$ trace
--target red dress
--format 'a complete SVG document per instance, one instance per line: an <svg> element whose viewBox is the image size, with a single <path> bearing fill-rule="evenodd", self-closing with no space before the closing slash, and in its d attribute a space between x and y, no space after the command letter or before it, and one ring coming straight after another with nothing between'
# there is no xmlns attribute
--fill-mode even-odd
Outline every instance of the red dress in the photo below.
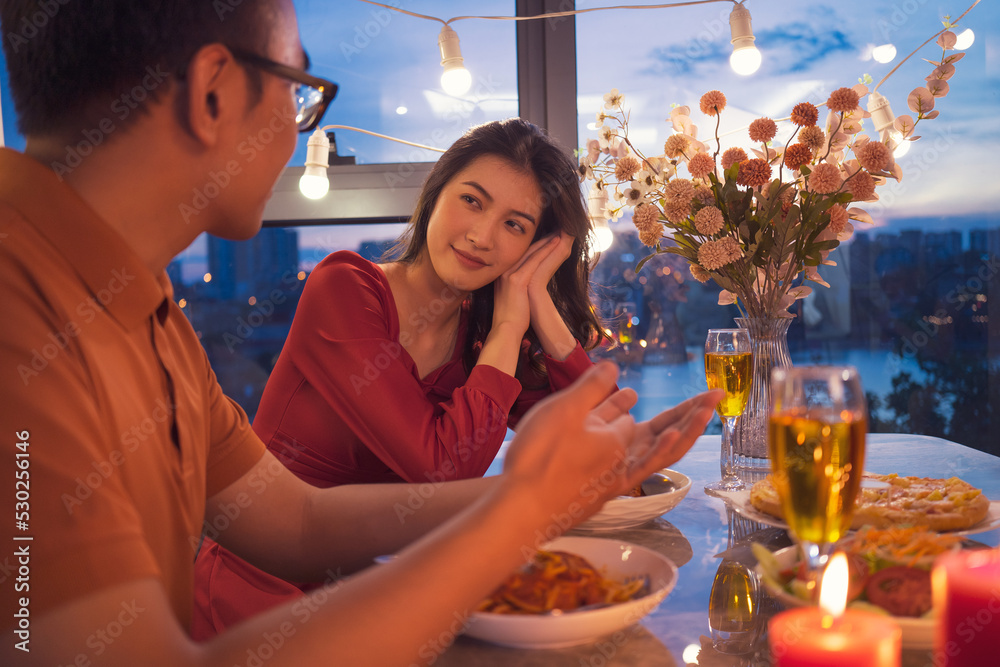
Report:
<svg viewBox="0 0 1000 667"><path fill-rule="evenodd" d="M568 386L592 364L580 344L563 362L545 357L547 378L539 377L535 387L522 389L521 382L492 366L476 366L467 373L462 362L463 347L458 344L451 359L422 379L400 340L400 325L390 286L382 269L350 251L332 253L317 266L308 279L284 347L265 388L253 428L271 450L295 475L319 488L351 483L420 482L481 477L494 459L507 431L532 405L554 391ZM196 562L195 639L209 638L228 626L301 593L302 588L263 573L206 539ZM409 323L418 329L422 318L428 323L447 303L430 303ZM457 338L464 341L466 321L464 308ZM444 292L442 302L453 296Z"/></svg>

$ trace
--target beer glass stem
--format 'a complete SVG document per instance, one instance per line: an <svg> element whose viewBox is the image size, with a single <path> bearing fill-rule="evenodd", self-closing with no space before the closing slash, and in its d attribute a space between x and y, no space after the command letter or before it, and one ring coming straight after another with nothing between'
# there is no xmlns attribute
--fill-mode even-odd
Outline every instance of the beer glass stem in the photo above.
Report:
<svg viewBox="0 0 1000 667"><path fill-rule="evenodd" d="M720 465L722 480L705 486L705 491L739 491L745 489L746 485L735 472L735 460L733 436L736 422L739 417L725 417L721 419L723 426L723 431L721 443Z"/></svg>
<svg viewBox="0 0 1000 667"><path fill-rule="evenodd" d="M722 446L720 460L720 465L723 483L729 485L743 486L742 482L735 472L735 463L734 440L735 427L738 417L728 417L723 419L723 425Z"/></svg>
<svg viewBox="0 0 1000 667"><path fill-rule="evenodd" d="M800 541L800 546L808 568L809 572L818 572L824 568L828 560L833 547L832 543L826 544L822 544L806 541Z"/></svg>

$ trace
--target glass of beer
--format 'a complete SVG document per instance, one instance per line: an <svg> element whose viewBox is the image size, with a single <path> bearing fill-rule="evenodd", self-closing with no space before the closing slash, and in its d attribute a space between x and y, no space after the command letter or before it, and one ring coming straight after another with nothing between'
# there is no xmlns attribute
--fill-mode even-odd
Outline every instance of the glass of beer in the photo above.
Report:
<svg viewBox="0 0 1000 667"><path fill-rule="evenodd" d="M866 439L866 406L858 370L840 365L774 368L771 378L771 413L769 417L768 445L774 483L780 497L786 522L802 549L809 568L815 571L823 567L834 544L850 527L864 467Z"/></svg>
<svg viewBox="0 0 1000 667"><path fill-rule="evenodd" d="M710 329L708 333L705 346L705 367L708 389L722 388L726 393L715 409L723 424L722 445L720 463L722 479L706 486L705 491L735 491L744 489L746 485L735 472L735 463L733 435L736 422L745 409L749 395L752 378L752 365L751 344L748 331L744 329Z"/></svg>

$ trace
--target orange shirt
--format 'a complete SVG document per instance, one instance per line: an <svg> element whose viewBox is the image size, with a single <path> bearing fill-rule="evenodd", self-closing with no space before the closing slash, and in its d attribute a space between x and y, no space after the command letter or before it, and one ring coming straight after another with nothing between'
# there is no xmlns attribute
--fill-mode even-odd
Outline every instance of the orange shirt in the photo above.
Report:
<svg viewBox="0 0 1000 667"><path fill-rule="evenodd" d="M153 275L120 237L50 170L20 153L0 148L0 375L0 537L0 562L1 628L29 614L32 618L70 600L112 585L147 577L160 579L182 627L189 627L193 596L193 563L203 526L206 498L238 479L263 455L264 446L250 428L245 413L223 394L194 331L173 298L167 274Z"/></svg>

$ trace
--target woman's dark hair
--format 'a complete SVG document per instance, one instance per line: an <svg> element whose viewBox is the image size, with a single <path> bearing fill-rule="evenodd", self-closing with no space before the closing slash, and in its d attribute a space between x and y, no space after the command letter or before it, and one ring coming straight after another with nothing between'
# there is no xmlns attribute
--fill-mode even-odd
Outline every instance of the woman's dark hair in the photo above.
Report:
<svg viewBox="0 0 1000 667"><path fill-rule="evenodd" d="M194 53L211 42L265 55L271 30L271 14L276 11L274 0L49 0L3 0L0 4L4 49L20 131L26 135L59 137L71 141L87 132L104 137L109 127L121 128L145 111L145 101L157 99L163 85L182 75ZM259 72L248 68L253 96L260 97Z"/></svg>
<svg viewBox="0 0 1000 667"><path fill-rule="evenodd" d="M472 127L439 158L424 184L409 226L384 259L408 263L416 261L426 245L428 224L441 192L450 180L477 158L488 155L498 157L535 178L541 192L541 216L535 234L536 240L561 230L574 238L570 257L559 267L548 286L553 302L575 338L587 349L595 347L606 334L591 303L589 277L590 273L589 246L592 227L580 187L576 165L572 158L538 127L520 118L509 118ZM492 283L474 291L469 298L469 323L464 349L464 364L471 369L477 351L488 335L492 323L494 291ZM530 345L527 356L537 379L525 383L525 369L518 367L517 376L525 386L533 386L544 379L544 368L540 362L541 345L530 326L526 335Z"/></svg>

